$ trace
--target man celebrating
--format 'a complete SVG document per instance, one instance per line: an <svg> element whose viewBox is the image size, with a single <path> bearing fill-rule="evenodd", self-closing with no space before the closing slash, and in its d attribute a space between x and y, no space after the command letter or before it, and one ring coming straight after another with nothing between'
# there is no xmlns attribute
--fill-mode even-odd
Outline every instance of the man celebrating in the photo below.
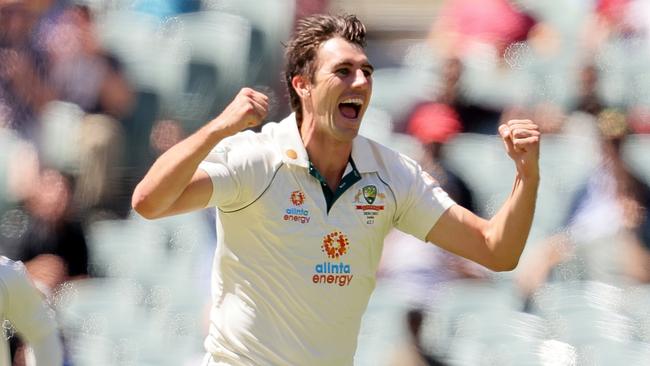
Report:
<svg viewBox="0 0 650 366"><path fill-rule="evenodd" d="M415 162L357 134L371 97L373 68L365 54L365 26L354 16L317 15L301 20L286 50L287 63L285 74L294 113L281 122L265 124L261 133L239 132L264 120L268 107L266 96L245 87L219 116L162 155L135 189L132 205L143 217L156 218L211 206L218 207L218 240L213 269L213 304L210 333L205 342L208 365L352 365L361 318L375 284L375 274L385 236L392 226L494 270L512 270L516 266L531 227L538 184L539 133L536 124L526 120L510 121L499 130L509 155L518 168L513 191L498 213L488 221L455 204Z"/></svg>

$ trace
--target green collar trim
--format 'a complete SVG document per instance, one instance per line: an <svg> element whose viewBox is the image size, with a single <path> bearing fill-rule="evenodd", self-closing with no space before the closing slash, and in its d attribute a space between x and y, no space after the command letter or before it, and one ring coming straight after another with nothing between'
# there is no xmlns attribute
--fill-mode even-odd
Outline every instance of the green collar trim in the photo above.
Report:
<svg viewBox="0 0 650 366"><path fill-rule="evenodd" d="M350 163L352 170L342 178L335 192L330 189L327 182L318 170L313 165L311 161L309 163L309 171L310 175L317 179L319 182L323 191L327 206L327 212L329 212L334 203L343 193L357 182L361 180L361 175L357 169L352 157L350 155L348 162Z"/></svg>

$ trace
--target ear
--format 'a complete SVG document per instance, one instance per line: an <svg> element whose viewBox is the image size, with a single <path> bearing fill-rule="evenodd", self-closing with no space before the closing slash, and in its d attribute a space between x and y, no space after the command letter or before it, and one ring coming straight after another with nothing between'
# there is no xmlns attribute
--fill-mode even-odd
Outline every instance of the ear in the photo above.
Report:
<svg viewBox="0 0 650 366"><path fill-rule="evenodd" d="M311 85L308 79L307 79L301 75L297 75L292 78L292 86L296 92L300 97L306 97L310 95Z"/></svg>

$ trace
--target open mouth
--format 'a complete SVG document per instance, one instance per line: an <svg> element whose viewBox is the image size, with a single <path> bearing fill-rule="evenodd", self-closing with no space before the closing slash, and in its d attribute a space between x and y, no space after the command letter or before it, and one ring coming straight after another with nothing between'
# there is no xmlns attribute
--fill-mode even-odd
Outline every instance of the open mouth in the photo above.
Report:
<svg viewBox="0 0 650 366"><path fill-rule="evenodd" d="M363 100L359 98L349 98L340 103L338 106L340 112L345 118L350 119L357 119L361 110L363 104Z"/></svg>

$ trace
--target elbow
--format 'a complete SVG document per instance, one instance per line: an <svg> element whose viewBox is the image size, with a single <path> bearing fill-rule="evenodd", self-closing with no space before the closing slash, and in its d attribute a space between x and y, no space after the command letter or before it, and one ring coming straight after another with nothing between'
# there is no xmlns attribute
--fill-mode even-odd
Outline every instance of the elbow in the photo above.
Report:
<svg viewBox="0 0 650 366"><path fill-rule="evenodd" d="M493 271L496 272L506 272L513 271L517 266L519 261L519 257L514 259L497 261L491 264L488 268Z"/></svg>
<svg viewBox="0 0 650 366"><path fill-rule="evenodd" d="M521 252L509 252L507 253L493 253L488 268L495 272L507 272L512 271L518 266L519 260L521 256Z"/></svg>
<svg viewBox="0 0 650 366"><path fill-rule="evenodd" d="M488 248L489 254L485 255L488 258L486 267L495 272L506 272L513 271L518 265L521 255L523 251L524 243L520 243L510 240L506 241L501 237L495 238L495 236L488 233L483 235L484 241L484 245Z"/></svg>
<svg viewBox="0 0 650 366"><path fill-rule="evenodd" d="M150 201L146 195L138 191L137 187L132 196L131 203L133 210L143 217L150 220L155 219L161 217L160 212L157 211Z"/></svg>

